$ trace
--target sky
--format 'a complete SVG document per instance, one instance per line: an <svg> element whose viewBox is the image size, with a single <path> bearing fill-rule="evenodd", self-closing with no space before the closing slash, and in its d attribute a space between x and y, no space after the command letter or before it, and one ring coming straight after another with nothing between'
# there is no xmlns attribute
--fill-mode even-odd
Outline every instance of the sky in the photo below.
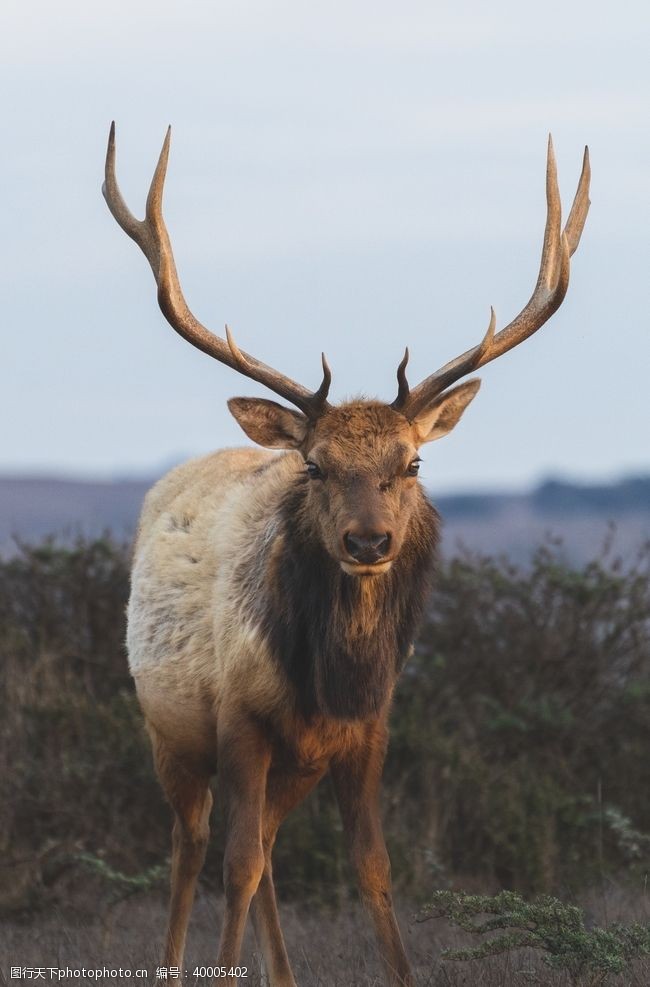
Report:
<svg viewBox="0 0 650 987"><path fill-rule="evenodd" d="M334 400L360 394L394 400L396 367L408 343L412 385L483 337L492 304L501 328L525 305L536 281L545 217L544 180L547 133L553 131L565 214L576 190L584 144L589 143L593 170L592 205L563 308L535 336L481 371L482 389L453 435L424 448L422 477L433 490L521 488L549 476L589 481L649 472L648 420L650 220L650 7L642 2L600 3L436 2L249 0L30 3L4 0L0 17L0 98L2 102L0 260L3 347L0 363L0 472L107 477L154 474L185 457L248 442L225 408L228 396L266 393L191 347L170 329L157 307L154 281L144 256L115 224L100 194L108 126L117 120L117 173L128 205L140 217L165 129L172 124L172 147L165 196L165 213L186 298L196 316L218 334L227 321L241 347L309 387L319 384L321 349L332 365Z"/></svg>

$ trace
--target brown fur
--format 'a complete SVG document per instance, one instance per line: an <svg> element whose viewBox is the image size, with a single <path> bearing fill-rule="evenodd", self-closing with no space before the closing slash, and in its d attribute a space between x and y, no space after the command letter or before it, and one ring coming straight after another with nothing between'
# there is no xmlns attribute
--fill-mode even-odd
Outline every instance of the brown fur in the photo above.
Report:
<svg viewBox="0 0 650 987"><path fill-rule="evenodd" d="M194 890L205 852L210 804L208 781L216 769L218 796L227 818L224 881L227 905L217 964L236 967L249 905L273 987L295 987L280 928L273 887L271 854L276 832L286 814L331 770L362 897L372 917L390 984L412 983L391 903L390 872L378 810L379 783L387 739L386 721L397 676L409 652L430 584L439 521L416 479L414 467L422 426L379 402L356 401L327 411L315 423L268 400L236 399L229 405L248 432L259 440L296 447L280 456L249 450L219 453L179 468L162 480L147 498L137 541L129 615L129 654L139 696L151 735L158 775L175 812L170 913L166 954L167 964L180 965ZM373 537L383 548L365 549Z"/></svg>
<svg viewBox="0 0 650 987"><path fill-rule="evenodd" d="M449 386L533 334L560 305L568 288L569 258L578 245L587 213L590 170L587 151L575 200L562 234L554 154L550 140L547 161L547 224L538 282L532 297L518 317L496 335L494 311L484 341L410 389L406 379L407 351L398 369L399 394L391 406L357 400L332 409L327 399L332 374L323 355L323 382L314 393L240 350L227 328L225 340L212 334L191 315L182 292L161 210L169 147L168 131L150 189L144 222L136 220L121 197L115 174L115 125L109 133L103 192L117 222L140 246L154 271L160 307L171 325L193 345L289 400L300 412L263 399L232 398L228 406L250 439L267 448L294 450L275 460L249 450L217 454L173 471L147 497L138 538L129 611L129 657L153 744L160 779L175 810L171 904L166 954L180 966L191 902L207 836L207 777L216 766L228 824L224 871L227 905L218 963L236 965L249 905L254 896L253 912L272 987L294 987L273 895L270 854L275 832L283 817L330 766L362 894L371 914L390 984L412 984L391 904L389 867L376 805L391 694L423 608L437 534L437 518L415 480L417 448L450 432L478 391L478 380Z"/></svg>

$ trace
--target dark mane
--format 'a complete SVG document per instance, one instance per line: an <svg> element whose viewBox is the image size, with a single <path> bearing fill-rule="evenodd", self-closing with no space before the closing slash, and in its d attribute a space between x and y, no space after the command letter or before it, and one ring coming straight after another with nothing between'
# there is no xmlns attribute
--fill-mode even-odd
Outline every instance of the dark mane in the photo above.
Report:
<svg viewBox="0 0 650 987"><path fill-rule="evenodd" d="M309 524L305 509L305 483L299 480L282 501L279 528L281 550L267 558L260 628L269 643L274 656L296 690L299 711L307 718L319 713L341 719L358 719L379 712L407 657L430 589L439 524L438 514L423 494L412 519L405 543L391 570L383 576L366 579L346 575L321 545Z"/></svg>

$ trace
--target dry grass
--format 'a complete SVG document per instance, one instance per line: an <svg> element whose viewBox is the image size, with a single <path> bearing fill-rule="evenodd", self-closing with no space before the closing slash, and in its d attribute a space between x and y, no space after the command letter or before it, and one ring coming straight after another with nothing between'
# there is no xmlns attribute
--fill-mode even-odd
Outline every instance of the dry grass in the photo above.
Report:
<svg viewBox="0 0 650 987"><path fill-rule="evenodd" d="M0 940L0 983L18 983L9 979L10 966L100 967L145 968L149 976L108 978L98 982L139 987L153 983L159 958L165 922L165 895L149 892L109 906L99 892L83 911L60 909L24 923L5 923ZM383 978L369 922L358 905L353 902L337 911L287 905L282 908L283 927L296 978L300 987L383 987ZM550 971L539 958L525 951L468 964L441 960L441 948L467 945L468 937L449 928L444 921L416 922L414 909L402 911L401 926L419 987L520 987L527 984L549 987L569 987L567 976ZM198 987L209 982L193 974L195 967L214 963L222 912L222 901L202 891L194 908L188 941L185 984ZM650 901L642 892L635 894L613 886L605 896L595 893L581 901L590 920L599 924L650 920ZM241 961L250 974L244 983L254 987L264 984L259 951L249 928ZM624 976L606 982L616 987L647 987L650 982L650 960L645 960ZM68 987L85 986L93 980L71 977L58 981Z"/></svg>

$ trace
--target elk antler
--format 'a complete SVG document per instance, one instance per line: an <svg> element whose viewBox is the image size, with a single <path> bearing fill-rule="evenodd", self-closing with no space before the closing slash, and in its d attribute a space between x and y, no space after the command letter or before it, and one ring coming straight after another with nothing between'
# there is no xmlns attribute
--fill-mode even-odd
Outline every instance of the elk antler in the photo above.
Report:
<svg viewBox="0 0 650 987"><path fill-rule="evenodd" d="M193 315L186 304L179 281L169 237L162 214L162 197L169 152L171 127L167 132L147 197L145 218L142 222L135 218L126 205L118 186L115 173L115 125L113 121L110 129L105 168L105 180L102 191L111 212L119 225L140 247L150 263L158 288L158 301L165 318L182 337L202 351L246 376L266 386L283 398L294 404L313 421L328 408L327 397L331 380L331 372L324 354L322 354L323 380L317 391L313 392L239 349L226 326L226 341L206 329Z"/></svg>
<svg viewBox="0 0 650 987"><path fill-rule="evenodd" d="M590 168L588 148L585 148L582 171L574 201L565 228L561 232L561 206L552 140L549 135L546 180L547 217L539 275L533 294L525 307L513 321L495 335L495 315L492 309L489 327L482 342L448 363L428 377L411 391L408 385L405 372L408 356L408 349L398 369L399 392L392 406L412 420L442 392L462 377L500 356L536 332L560 306L567 292L569 281L570 258L578 246L590 204L589 197Z"/></svg>

